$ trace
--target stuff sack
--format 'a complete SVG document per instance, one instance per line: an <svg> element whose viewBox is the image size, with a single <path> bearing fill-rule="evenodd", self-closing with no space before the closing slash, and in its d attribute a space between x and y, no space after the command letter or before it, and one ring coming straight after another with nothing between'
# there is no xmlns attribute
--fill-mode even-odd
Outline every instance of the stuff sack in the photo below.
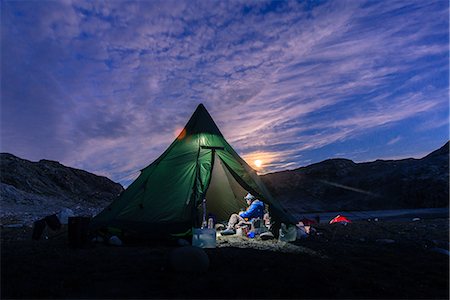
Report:
<svg viewBox="0 0 450 300"><path fill-rule="evenodd" d="M288 242L292 242L296 240L297 234L296 226L291 224L289 225L287 225L283 223L281 223L281 227L279 231L279 241Z"/></svg>

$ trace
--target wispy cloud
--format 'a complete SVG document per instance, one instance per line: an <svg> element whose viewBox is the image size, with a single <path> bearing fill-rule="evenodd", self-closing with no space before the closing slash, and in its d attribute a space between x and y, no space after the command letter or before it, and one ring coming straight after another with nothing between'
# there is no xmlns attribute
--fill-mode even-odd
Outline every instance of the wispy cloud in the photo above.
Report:
<svg viewBox="0 0 450 300"><path fill-rule="evenodd" d="M156 158L173 140L175 130L183 126L199 102L205 103L227 139L249 162L259 155L266 160L263 172L296 167L317 158L305 157L307 151L358 138L370 141L375 133L401 127L423 128L422 134L404 136L392 146L419 139L424 131L441 139L444 126L426 126L428 119L448 124L448 3L444 1L384 2L333 1L297 3L293 1L282 2L137 1L133 2L59 1L40 5L34 2L4 2L2 6L2 149L32 159L51 158L126 182L140 169ZM384 144L392 143L392 134L386 134ZM416 149L417 153L425 151L424 147ZM348 154L359 149L348 149Z"/></svg>
<svg viewBox="0 0 450 300"><path fill-rule="evenodd" d="M402 138L399 136L396 137L392 139L387 142L387 145L392 145L398 143Z"/></svg>

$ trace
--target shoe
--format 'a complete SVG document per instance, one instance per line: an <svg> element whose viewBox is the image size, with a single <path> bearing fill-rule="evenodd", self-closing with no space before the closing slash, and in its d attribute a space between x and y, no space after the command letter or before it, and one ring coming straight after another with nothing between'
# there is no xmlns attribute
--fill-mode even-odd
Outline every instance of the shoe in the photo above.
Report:
<svg viewBox="0 0 450 300"><path fill-rule="evenodd" d="M215 229L218 231L221 231L225 229L226 228L225 225L218 223L215 225Z"/></svg>
<svg viewBox="0 0 450 300"><path fill-rule="evenodd" d="M261 240L265 240L274 239L274 235L269 231L262 233L260 235Z"/></svg>
<svg viewBox="0 0 450 300"><path fill-rule="evenodd" d="M221 231L221 235L225 236L226 235L233 235L235 234L235 230L233 229L227 229L223 231Z"/></svg>

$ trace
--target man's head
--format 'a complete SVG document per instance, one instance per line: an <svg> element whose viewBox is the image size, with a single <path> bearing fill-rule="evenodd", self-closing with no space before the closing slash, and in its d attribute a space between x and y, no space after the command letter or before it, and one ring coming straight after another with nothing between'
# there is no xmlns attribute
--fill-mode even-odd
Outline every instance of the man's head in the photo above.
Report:
<svg viewBox="0 0 450 300"><path fill-rule="evenodd" d="M248 193L244 198L246 201L249 206L256 198L252 195L252 194Z"/></svg>

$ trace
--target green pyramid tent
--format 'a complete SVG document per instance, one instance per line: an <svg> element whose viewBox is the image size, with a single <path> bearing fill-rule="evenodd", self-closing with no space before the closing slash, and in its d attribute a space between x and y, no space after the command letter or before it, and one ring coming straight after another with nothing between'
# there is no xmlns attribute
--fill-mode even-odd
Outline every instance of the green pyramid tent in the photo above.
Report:
<svg viewBox="0 0 450 300"><path fill-rule="evenodd" d="M218 221L226 221L231 214L246 206L243 197L248 191L259 198L268 205L272 218L281 222L291 223L295 222L292 218L270 194L256 173L233 149L225 139L204 106L200 104L181 133L163 154L146 168L142 169L139 177L110 205L92 220L91 228L113 227L129 232L134 232L143 235L165 235L183 232L198 224L202 217L202 201L206 199L207 212L215 215Z"/></svg>

